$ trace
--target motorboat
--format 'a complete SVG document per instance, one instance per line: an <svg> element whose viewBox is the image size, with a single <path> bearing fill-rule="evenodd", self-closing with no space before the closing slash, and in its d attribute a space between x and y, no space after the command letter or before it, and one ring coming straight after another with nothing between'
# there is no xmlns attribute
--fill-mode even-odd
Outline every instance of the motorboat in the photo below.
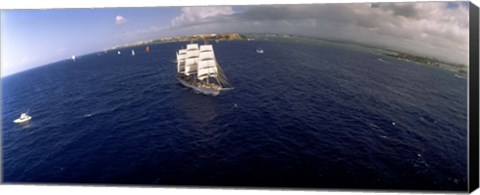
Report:
<svg viewBox="0 0 480 195"><path fill-rule="evenodd" d="M25 123L29 122L32 118L32 117L25 113L22 113L20 116L20 118L14 120L13 122L19 124Z"/></svg>

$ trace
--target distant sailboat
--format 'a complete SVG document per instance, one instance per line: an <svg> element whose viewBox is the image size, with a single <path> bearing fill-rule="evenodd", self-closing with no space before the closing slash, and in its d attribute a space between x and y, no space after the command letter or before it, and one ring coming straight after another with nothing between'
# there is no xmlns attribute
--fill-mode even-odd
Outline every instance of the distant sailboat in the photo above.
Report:
<svg viewBox="0 0 480 195"><path fill-rule="evenodd" d="M131 50L132 56L135 56L135 51L133 49Z"/></svg>
<svg viewBox="0 0 480 195"><path fill-rule="evenodd" d="M257 53L262 54L264 53L264 50L260 48L259 47L256 51Z"/></svg>
<svg viewBox="0 0 480 195"><path fill-rule="evenodd" d="M117 52L119 56L121 53L120 51Z"/></svg>
<svg viewBox="0 0 480 195"><path fill-rule="evenodd" d="M146 48L146 53L149 54L150 53L150 49L148 45Z"/></svg>
<svg viewBox="0 0 480 195"><path fill-rule="evenodd" d="M73 54L71 58L74 62L76 60L76 56L74 55Z"/></svg>

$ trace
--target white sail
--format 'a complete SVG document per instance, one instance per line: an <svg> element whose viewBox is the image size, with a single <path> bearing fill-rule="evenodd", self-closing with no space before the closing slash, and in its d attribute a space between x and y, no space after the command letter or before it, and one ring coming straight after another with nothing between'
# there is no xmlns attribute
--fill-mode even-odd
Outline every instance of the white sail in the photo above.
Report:
<svg viewBox="0 0 480 195"><path fill-rule="evenodd" d="M189 58L185 60L185 73L186 75L195 74L197 71L197 66L198 58Z"/></svg>
<svg viewBox="0 0 480 195"><path fill-rule="evenodd" d="M210 45L204 45L200 46L199 60L198 67L198 71L197 78L201 80L210 77L216 78L218 74L218 70L216 64L217 64L213 50L213 47Z"/></svg>
<svg viewBox="0 0 480 195"><path fill-rule="evenodd" d="M199 59L200 61L207 60L214 60L215 58L214 52L212 51L202 51L204 52L200 52L199 55Z"/></svg>
<svg viewBox="0 0 480 195"><path fill-rule="evenodd" d="M210 44L209 47L201 47L201 51L199 55L198 72L198 73L197 77L201 80L202 80L209 77L216 77L218 72L216 65L215 55L214 54Z"/></svg>
<svg viewBox="0 0 480 195"><path fill-rule="evenodd" d="M199 80L203 80L209 77L216 78L218 74L218 70L216 65L216 61L214 60L204 60L198 62L198 72L197 77Z"/></svg>
<svg viewBox="0 0 480 195"><path fill-rule="evenodd" d="M181 73L184 73L185 71L185 63L186 53L186 49L180 49L177 54L177 71Z"/></svg>
<svg viewBox="0 0 480 195"><path fill-rule="evenodd" d="M188 44L187 46L186 53L186 57L184 58L193 58L198 57L199 51L198 44Z"/></svg>
<svg viewBox="0 0 480 195"><path fill-rule="evenodd" d="M186 53L186 57L185 57L186 59L191 58L197 58L199 55L199 51L198 49L196 50L187 50Z"/></svg>
<svg viewBox="0 0 480 195"><path fill-rule="evenodd" d="M182 73L186 72L185 71L185 53L177 53L177 72Z"/></svg>
<svg viewBox="0 0 480 195"><path fill-rule="evenodd" d="M133 57L135 54L135 52L132 48L131 53Z"/></svg>
<svg viewBox="0 0 480 195"><path fill-rule="evenodd" d="M198 44L188 44L186 49L187 51L190 50L198 50L199 49Z"/></svg>
<svg viewBox="0 0 480 195"><path fill-rule="evenodd" d="M200 52L211 51L213 51L213 49L212 45L201 45L200 48Z"/></svg>

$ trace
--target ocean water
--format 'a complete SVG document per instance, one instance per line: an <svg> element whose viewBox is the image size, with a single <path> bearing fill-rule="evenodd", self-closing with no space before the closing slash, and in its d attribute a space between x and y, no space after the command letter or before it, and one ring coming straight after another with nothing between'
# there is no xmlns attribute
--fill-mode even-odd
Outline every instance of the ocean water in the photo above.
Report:
<svg viewBox="0 0 480 195"><path fill-rule="evenodd" d="M430 66L402 61L365 50L322 43L306 43L291 41L226 41L214 44L217 58L234 89L214 97L198 94L180 85L175 78L175 51L187 43L171 43L151 45L151 53L147 56L144 47L134 47L136 55L130 56L130 48L122 49L122 54L101 52L78 57L76 61L66 60L6 77L2 79L2 123L3 181L7 183L65 183L163 185L240 186L401 189L420 190L467 190L467 79L457 77L451 72ZM28 110L33 119L28 125L16 125L12 121ZM266 53L260 55L254 51L261 46Z"/></svg>

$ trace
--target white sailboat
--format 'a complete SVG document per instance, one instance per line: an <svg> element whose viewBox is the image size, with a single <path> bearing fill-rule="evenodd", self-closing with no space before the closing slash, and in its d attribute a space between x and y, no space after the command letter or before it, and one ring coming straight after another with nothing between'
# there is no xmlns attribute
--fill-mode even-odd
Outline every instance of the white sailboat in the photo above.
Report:
<svg viewBox="0 0 480 195"><path fill-rule="evenodd" d="M74 62L76 60L76 56L74 55L73 54L71 58Z"/></svg>
<svg viewBox="0 0 480 195"><path fill-rule="evenodd" d="M135 52L132 48L131 52L132 56L135 56Z"/></svg>
<svg viewBox="0 0 480 195"><path fill-rule="evenodd" d="M120 51L117 52L119 56L121 53Z"/></svg>
<svg viewBox="0 0 480 195"><path fill-rule="evenodd" d="M215 57L212 45L206 44L200 46L197 44L192 43L187 45L186 49L180 49L177 53L177 80L185 86L193 89L198 92L208 95L216 96L221 92L219 91L234 89L228 86L230 86L222 70Z"/></svg>

